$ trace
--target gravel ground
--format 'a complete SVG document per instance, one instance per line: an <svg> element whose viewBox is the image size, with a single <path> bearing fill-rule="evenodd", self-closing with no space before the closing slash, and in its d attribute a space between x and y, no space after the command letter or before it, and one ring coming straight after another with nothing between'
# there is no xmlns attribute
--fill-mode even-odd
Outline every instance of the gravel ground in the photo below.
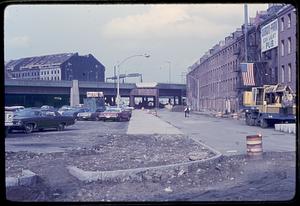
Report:
<svg viewBox="0 0 300 206"><path fill-rule="evenodd" d="M82 169L95 170L107 170L159 165L188 161L187 156L191 151L198 150L206 151L208 156L213 155L191 140L179 135L170 142L170 136L160 135L127 136L116 135L108 136L102 135L100 143L90 148L79 148L65 152L42 154L23 152L6 152L6 176L17 176L22 169L29 169L39 175L38 185L30 187L12 187L7 189L7 198L11 200L20 201L108 201L221 201L253 201L286 200L293 198L295 190L295 153L264 153L263 158L255 160L244 155L230 156L225 156L211 162L204 163L189 171L180 170L170 177L164 178L158 175L149 180L131 180L123 182L117 181L99 181L87 183L81 181L70 175L65 166L74 165Z"/></svg>

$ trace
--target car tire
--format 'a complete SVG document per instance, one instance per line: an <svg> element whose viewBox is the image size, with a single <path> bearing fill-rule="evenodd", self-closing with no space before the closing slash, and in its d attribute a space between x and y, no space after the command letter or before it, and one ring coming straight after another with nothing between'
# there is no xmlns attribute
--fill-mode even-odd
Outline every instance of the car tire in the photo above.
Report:
<svg viewBox="0 0 300 206"><path fill-rule="evenodd" d="M28 134L33 132L34 126L33 124L26 124L25 127L25 133Z"/></svg>
<svg viewBox="0 0 300 206"><path fill-rule="evenodd" d="M57 128L58 131L63 131L65 128L65 124L64 123L60 123Z"/></svg>
<svg viewBox="0 0 300 206"><path fill-rule="evenodd" d="M263 118L260 120L260 127L263 128L267 128L269 125L267 120Z"/></svg>

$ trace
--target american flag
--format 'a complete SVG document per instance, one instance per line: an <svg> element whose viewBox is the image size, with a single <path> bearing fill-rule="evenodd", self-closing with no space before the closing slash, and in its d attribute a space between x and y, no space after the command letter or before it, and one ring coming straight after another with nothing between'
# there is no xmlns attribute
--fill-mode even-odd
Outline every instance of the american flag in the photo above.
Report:
<svg viewBox="0 0 300 206"><path fill-rule="evenodd" d="M241 67L243 82L245 86L255 86L254 75L253 63L241 63L240 65Z"/></svg>

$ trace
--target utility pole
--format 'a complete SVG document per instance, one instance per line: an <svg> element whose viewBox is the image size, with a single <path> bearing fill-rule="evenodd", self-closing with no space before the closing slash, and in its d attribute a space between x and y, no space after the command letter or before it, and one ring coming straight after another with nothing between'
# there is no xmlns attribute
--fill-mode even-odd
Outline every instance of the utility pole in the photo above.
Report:
<svg viewBox="0 0 300 206"><path fill-rule="evenodd" d="M248 61L248 57L247 46L247 35L248 19L248 11L247 4L244 4L244 27L245 43L245 63L249 62Z"/></svg>

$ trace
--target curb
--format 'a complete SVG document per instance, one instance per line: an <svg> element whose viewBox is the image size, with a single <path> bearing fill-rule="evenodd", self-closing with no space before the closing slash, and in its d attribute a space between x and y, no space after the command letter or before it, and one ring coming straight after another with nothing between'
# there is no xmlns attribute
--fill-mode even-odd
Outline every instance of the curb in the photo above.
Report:
<svg viewBox="0 0 300 206"><path fill-rule="evenodd" d="M180 176L185 173L196 169L200 166L204 166L207 164L211 164L219 159L222 155L221 153L212 148L201 143L197 141L196 142L213 151L216 155L212 157L205 159L198 160L189 162L179 163L167 165L139 168L129 169L109 171L86 171L79 168L75 166L68 166L67 168L70 174L77 178L78 180L86 182L101 181L105 181L122 182L130 180L138 181L149 180L160 180L175 177L176 175Z"/></svg>
<svg viewBox="0 0 300 206"><path fill-rule="evenodd" d="M6 181L6 187L26 186L32 186L36 184L37 182L38 176L33 172L29 170L22 170L22 173L20 177L6 177L5 183Z"/></svg>

